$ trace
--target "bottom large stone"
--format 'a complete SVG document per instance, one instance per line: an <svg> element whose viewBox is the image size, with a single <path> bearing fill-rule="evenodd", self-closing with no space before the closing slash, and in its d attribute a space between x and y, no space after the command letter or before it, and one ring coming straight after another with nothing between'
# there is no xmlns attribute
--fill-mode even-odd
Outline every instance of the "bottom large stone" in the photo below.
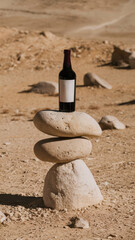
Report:
<svg viewBox="0 0 135 240"><path fill-rule="evenodd" d="M57 163L49 170L46 176L45 181L43 193L43 198L45 206L48 207L55 209L61 210L65 208L70 209L79 209L85 207L86 207L100 203L103 199L103 198L99 189L96 183L92 174L89 169L86 165L83 160L79 159L78 159L71 162L62 164Z"/></svg>

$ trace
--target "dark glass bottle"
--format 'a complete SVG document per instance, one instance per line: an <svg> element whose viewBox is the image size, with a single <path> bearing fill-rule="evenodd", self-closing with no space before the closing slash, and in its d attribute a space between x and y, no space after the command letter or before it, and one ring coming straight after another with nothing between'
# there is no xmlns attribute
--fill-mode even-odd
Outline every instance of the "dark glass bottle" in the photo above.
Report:
<svg viewBox="0 0 135 240"><path fill-rule="evenodd" d="M70 50L64 50L64 59L63 68L62 70L59 74L59 111L64 112L71 112L75 111L75 102L76 84L76 75L74 71L72 69L70 55Z"/></svg>

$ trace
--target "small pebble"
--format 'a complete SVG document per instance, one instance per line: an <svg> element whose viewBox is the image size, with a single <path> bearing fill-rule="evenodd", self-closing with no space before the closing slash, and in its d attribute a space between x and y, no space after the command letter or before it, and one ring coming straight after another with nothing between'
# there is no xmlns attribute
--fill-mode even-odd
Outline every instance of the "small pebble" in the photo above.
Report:
<svg viewBox="0 0 135 240"><path fill-rule="evenodd" d="M109 185L109 184L106 180L103 184L106 186Z"/></svg>
<svg viewBox="0 0 135 240"><path fill-rule="evenodd" d="M108 44L109 43L108 40L104 40L103 42L104 44Z"/></svg>
<svg viewBox="0 0 135 240"><path fill-rule="evenodd" d="M0 223L4 223L6 221L6 217L4 213L0 211Z"/></svg>
<svg viewBox="0 0 135 240"><path fill-rule="evenodd" d="M39 161L39 159L37 158L32 158L33 161Z"/></svg>
<svg viewBox="0 0 135 240"><path fill-rule="evenodd" d="M5 145L7 146L11 144L11 142L6 142L2 144Z"/></svg>
<svg viewBox="0 0 135 240"><path fill-rule="evenodd" d="M108 234L110 235L106 238L111 239L117 236L114 234Z"/></svg>
<svg viewBox="0 0 135 240"><path fill-rule="evenodd" d="M68 225L72 228L79 228L84 229L89 228L89 224L88 221L83 219L84 218L75 217L73 218L71 218L71 225Z"/></svg>

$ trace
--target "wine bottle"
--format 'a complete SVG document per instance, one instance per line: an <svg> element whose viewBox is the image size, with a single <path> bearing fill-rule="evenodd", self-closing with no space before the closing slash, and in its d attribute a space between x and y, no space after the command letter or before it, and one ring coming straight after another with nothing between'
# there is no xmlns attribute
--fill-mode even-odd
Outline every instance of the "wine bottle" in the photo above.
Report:
<svg viewBox="0 0 135 240"><path fill-rule="evenodd" d="M64 50L64 57L63 68L59 74L59 111L64 112L71 112L75 111L75 102L76 84L76 75L74 71L72 69L70 55L70 50Z"/></svg>

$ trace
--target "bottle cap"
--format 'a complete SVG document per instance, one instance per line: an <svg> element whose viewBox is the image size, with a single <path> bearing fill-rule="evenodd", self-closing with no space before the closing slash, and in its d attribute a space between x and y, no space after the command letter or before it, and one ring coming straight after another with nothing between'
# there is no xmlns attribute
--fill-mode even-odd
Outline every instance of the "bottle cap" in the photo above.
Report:
<svg viewBox="0 0 135 240"><path fill-rule="evenodd" d="M64 52L64 54L70 54L70 49L65 49Z"/></svg>

